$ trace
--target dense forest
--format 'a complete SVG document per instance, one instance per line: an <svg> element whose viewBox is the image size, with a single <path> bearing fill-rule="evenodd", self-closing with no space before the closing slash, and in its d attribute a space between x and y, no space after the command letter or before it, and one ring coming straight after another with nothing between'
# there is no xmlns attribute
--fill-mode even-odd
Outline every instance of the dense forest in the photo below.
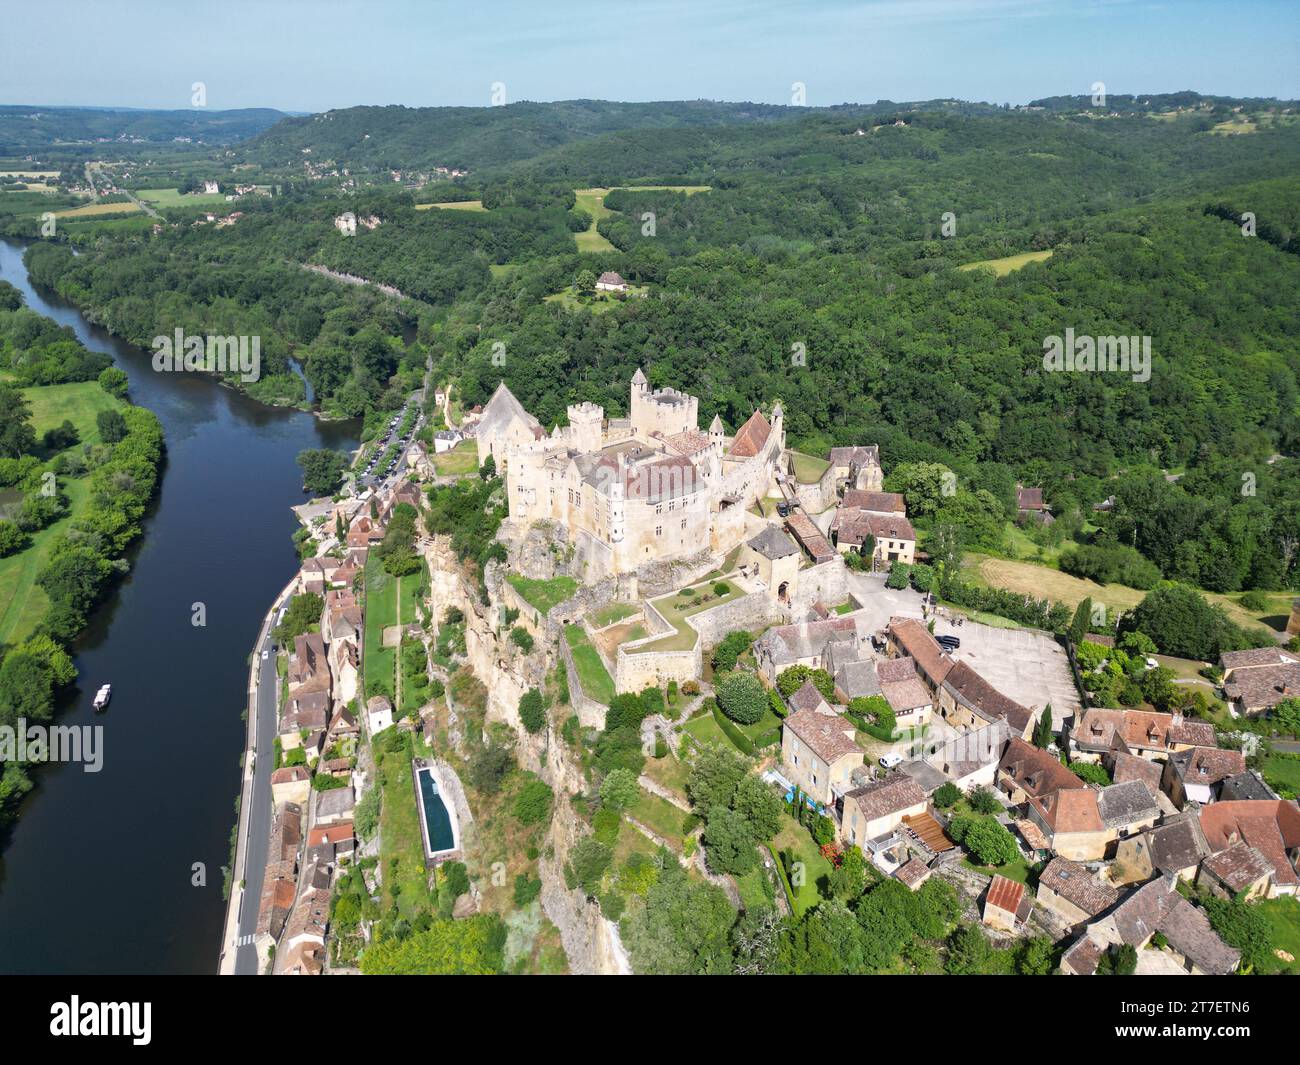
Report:
<svg viewBox="0 0 1300 1065"><path fill-rule="evenodd" d="M285 117L284 113L266 107L232 110L162 110L4 105L0 107L0 153L19 153L61 148L76 142L93 142L100 139L165 143L184 137L214 145L229 144L243 140L272 126Z"/></svg>
<svg viewBox="0 0 1300 1065"><path fill-rule="evenodd" d="M81 254L43 243L29 253L34 276L138 344L175 327L261 335L265 377L249 391L281 402L303 402L288 359L297 359L326 411L351 415L396 406L397 387L431 352L441 375L458 378L466 403L484 402L502 377L545 425L563 421L567 403L590 398L621 414L632 372L643 365L654 384L689 388L733 430L757 407L783 401L791 442L817 454L834 444L879 442L888 468L917 462L953 469L974 498L988 489L1001 517L969 507L959 520L966 543L997 550L1018 481L1043 485L1059 519L1054 542L1080 540L1060 564L1083 576L1124 573L1137 584L1171 576L1222 592L1295 585L1300 504L1300 313L1287 294L1300 288L1296 247L1300 128L1277 119L1246 136L1219 136L1204 127L1220 110L1262 103L1182 95L1114 101L1118 116L1097 118L1049 101L1040 111L948 104L801 109L704 104L531 104L492 109L361 108L284 122L244 145L245 157L287 158L304 148L366 166L411 165L429 160L484 169L419 193L379 183L342 190L293 181L275 197L246 205L238 225L214 229L173 213L161 231L80 238ZM1129 338L1151 350L1147 373L1047 371L1044 343L1067 335ZM611 305L562 298L582 273L620 270L645 296ZM595 227L606 250L580 253L572 237L593 222L573 193L588 185L609 188ZM343 209L380 223L346 238L332 224ZM483 210L419 210L414 199L479 200ZM375 283L348 286L303 270L307 264ZM979 264L1017 255L1016 270ZM452 158L468 142L480 153L474 160ZM623 187L690 184L703 191Z"/></svg>

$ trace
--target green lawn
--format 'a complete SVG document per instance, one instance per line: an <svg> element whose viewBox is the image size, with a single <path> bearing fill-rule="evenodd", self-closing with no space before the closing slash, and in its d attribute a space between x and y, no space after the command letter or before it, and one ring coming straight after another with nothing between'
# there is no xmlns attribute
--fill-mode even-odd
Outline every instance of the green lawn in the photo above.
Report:
<svg viewBox="0 0 1300 1065"><path fill-rule="evenodd" d="M514 573L507 575L507 580L520 596L544 616L555 606L571 597L577 591L578 583L573 577L560 576L547 580L530 579Z"/></svg>
<svg viewBox="0 0 1300 1065"><path fill-rule="evenodd" d="M824 878L828 878L832 870L831 863L822 856L808 831L787 815L783 815L781 829L771 842L778 856L782 850L790 849L793 853L795 861L803 863L802 884L790 883L793 893L792 906L797 917L821 901L818 883Z"/></svg>
<svg viewBox="0 0 1300 1065"><path fill-rule="evenodd" d="M1274 955L1269 972L1285 972L1295 975L1300 974L1300 901L1293 897L1281 897L1274 899L1261 901L1256 904L1268 921L1271 931L1270 944L1272 948L1286 951L1297 960L1288 963Z"/></svg>
<svg viewBox="0 0 1300 1065"><path fill-rule="evenodd" d="M1010 880L1029 885L1029 869L1027 864L1021 857L1002 866L992 867L980 866L967 859L963 859L962 864L968 868L988 876L1000 875Z"/></svg>
<svg viewBox="0 0 1300 1065"><path fill-rule="evenodd" d="M372 556L367 562L364 573L366 590L364 616L363 672L366 690L373 683L384 688L390 696L394 695L396 655L395 648L384 648L382 640L383 628L397 624L397 581L383 571L381 563Z"/></svg>
<svg viewBox="0 0 1300 1065"><path fill-rule="evenodd" d="M431 909L424 860L424 849L415 798L409 741L391 752L385 743L379 756L378 779L382 790L380 860L383 873L382 906L386 910L395 903L401 915L410 920Z"/></svg>
<svg viewBox="0 0 1300 1065"><path fill-rule="evenodd" d="M585 211L593 217L589 229L575 235L578 252L608 252L617 251L614 245L599 233L596 227L598 222L613 213L603 206L604 197L611 190L605 187L575 190L576 208Z"/></svg>
<svg viewBox="0 0 1300 1065"><path fill-rule="evenodd" d="M477 446L475 440L463 440L452 449L432 456L432 461L439 476L449 477L462 477L477 473L479 468Z"/></svg>
<svg viewBox="0 0 1300 1065"><path fill-rule="evenodd" d="M134 189L134 194L141 200L159 208L194 207L208 207L226 204L225 194L191 193L182 195L176 188Z"/></svg>
<svg viewBox="0 0 1300 1065"><path fill-rule="evenodd" d="M772 908L774 903L771 884L761 863L742 877L733 877L743 907L747 910L758 910Z"/></svg>
<svg viewBox="0 0 1300 1065"><path fill-rule="evenodd" d="M405 576L400 581L398 615L398 623L404 625L413 623L419 620L418 610L419 592L423 580L421 572Z"/></svg>
<svg viewBox="0 0 1300 1065"><path fill-rule="evenodd" d="M592 613L590 617L593 627L602 628L637 614L641 609L637 604L621 603L615 603Z"/></svg>
<svg viewBox="0 0 1300 1065"><path fill-rule="evenodd" d="M585 694L598 702L608 705L616 694L613 680L598 652L587 636L581 625L568 625L565 630L576 671Z"/></svg>
<svg viewBox="0 0 1300 1065"><path fill-rule="evenodd" d="M643 773L658 784L683 800L687 800L687 784L690 773L689 767L678 758L675 752L671 751L662 758L648 758L643 769Z"/></svg>
<svg viewBox="0 0 1300 1065"><path fill-rule="evenodd" d="M634 819L666 839L675 850L680 850L682 838L682 826L687 814L679 808L661 797L642 790L637 801L627 812Z"/></svg>
<svg viewBox="0 0 1300 1065"><path fill-rule="evenodd" d="M438 209L447 210L464 210L481 212L487 210L483 206L481 200L469 200L467 201L457 201L421 204L416 204L415 209L420 210Z"/></svg>
<svg viewBox="0 0 1300 1065"><path fill-rule="evenodd" d="M699 742L703 744L717 744L725 747L733 745L731 740L722 730L712 713L702 710L682 726L683 730Z"/></svg>
<svg viewBox="0 0 1300 1065"><path fill-rule="evenodd" d="M801 483L817 483L829 465L828 460L798 452L790 451L797 480Z"/></svg>
<svg viewBox="0 0 1300 1065"><path fill-rule="evenodd" d="M123 409L124 404L104 391L95 381L33 387L21 389L30 406L33 427L38 437L46 430L58 426L67 418L77 427L82 443L100 443L100 437L95 417L102 410Z"/></svg>
<svg viewBox="0 0 1300 1065"><path fill-rule="evenodd" d="M1040 262L1049 258L1054 253L1050 250L1043 251L1027 252L1002 258L979 261L966 264L959 267L960 270L967 271L984 268L992 271L995 275L1000 277L1019 269L1032 262Z"/></svg>
<svg viewBox="0 0 1300 1065"><path fill-rule="evenodd" d="M742 597L745 593L738 583L724 575L716 580L709 580L690 587L691 592L708 596L708 600L697 605L692 602L693 598L674 593L652 600L653 605L677 631L673 634L638 648L638 652L688 650L695 646L699 634L685 622L688 617ZM714 596L712 586L719 580L725 581L729 586L728 592L721 596Z"/></svg>
<svg viewBox="0 0 1300 1065"><path fill-rule="evenodd" d="M1266 780L1274 789L1287 795L1300 795L1300 760L1272 755L1265 760L1262 769L1262 773Z"/></svg>

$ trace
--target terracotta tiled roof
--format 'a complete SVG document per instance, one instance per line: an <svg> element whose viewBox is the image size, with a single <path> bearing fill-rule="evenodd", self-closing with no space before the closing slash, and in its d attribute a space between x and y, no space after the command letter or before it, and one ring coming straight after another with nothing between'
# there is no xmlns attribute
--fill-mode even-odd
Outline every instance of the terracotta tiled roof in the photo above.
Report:
<svg viewBox="0 0 1300 1065"><path fill-rule="evenodd" d="M930 684L937 686L942 683L954 665L953 660L944 653L942 648L921 622L911 618L894 617L889 620L889 634L905 655L914 659L919 669Z"/></svg>
<svg viewBox="0 0 1300 1065"><path fill-rule="evenodd" d="M1098 792L1086 787L1081 789L1061 789L1040 798L1031 798L1030 802L1040 810L1045 822L1055 834L1104 831L1105 827L1098 805Z"/></svg>
<svg viewBox="0 0 1300 1065"><path fill-rule="evenodd" d="M1034 717L1033 712L1000 692L991 685L966 663L960 661L947 672L943 684L954 696L957 701L970 705L985 721L1006 720L1013 732L1023 735Z"/></svg>
<svg viewBox="0 0 1300 1065"><path fill-rule="evenodd" d="M1043 493L1041 488L1018 488L1017 493L1017 501L1018 509L1025 510L1040 510L1044 509Z"/></svg>
<svg viewBox="0 0 1300 1065"><path fill-rule="evenodd" d="M870 491L854 489L846 489L841 504L842 508L886 513L905 514L906 508L904 496L900 493Z"/></svg>
<svg viewBox="0 0 1300 1065"><path fill-rule="evenodd" d="M1014 915L1017 922L1023 923L1028 917L1033 905L1033 898L1029 896L1023 883L995 874L988 889L985 904L985 913L990 908L995 908Z"/></svg>
<svg viewBox="0 0 1300 1065"><path fill-rule="evenodd" d="M1246 710L1270 708L1287 698L1300 697L1300 665L1288 664L1267 666L1238 667L1231 672L1231 679L1224 684L1225 693L1230 700L1240 701Z"/></svg>
<svg viewBox="0 0 1300 1065"><path fill-rule="evenodd" d="M828 765L842 757L853 754L862 755L861 749L847 735L854 731L853 726L837 714L830 714L804 708L785 718L784 725L818 757Z"/></svg>
<svg viewBox="0 0 1300 1065"><path fill-rule="evenodd" d="M807 679L789 698L789 703L793 710L816 710L820 707L828 707L826 700L811 679Z"/></svg>
<svg viewBox="0 0 1300 1065"><path fill-rule="evenodd" d="M1300 663L1300 654L1277 647L1268 647L1226 652L1221 655L1220 663L1226 672L1236 669Z"/></svg>
<svg viewBox="0 0 1300 1065"><path fill-rule="evenodd" d="M1296 885L1300 880L1288 855L1300 846L1300 809L1295 801L1241 800L1214 803L1202 808L1200 815L1201 827L1211 850L1219 851L1242 839L1265 855L1274 866L1275 882L1281 885Z"/></svg>
<svg viewBox="0 0 1300 1065"><path fill-rule="evenodd" d="M1130 750L1145 749L1163 751L1169 748L1169 733L1174 724L1174 715L1164 713L1094 707L1086 710L1074 728L1073 737L1077 744L1091 750L1110 750L1117 735ZM1189 735L1185 721L1180 734ZM1191 729L1190 735L1201 735L1198 729ZM1212 725L1209 736L1213 737Z"/></svg>
<svg viewBox="0 0 1300 1065"><path fill-rule="evenodd" d="M1112 755L1113 763L1112 778L1115 783L1121 783L1138 780L1145 784L1153 796L1161 790L1162 768L1160 764L1130 753L1120 751Z"/></svg>
<svg viewBox="0 0 1300 1065"><path fill-rule="evenodd" d="M1050 753L1033 746L1018 737L1012 737L999 764L999 771L1008 775L1023 790L1030 796L1043 796L1062 789L1084 789L1086 784Z"/></svg>
<svg viewBox="0 0 1300 1065"><path fill-rule="evenodd" d="M914 857L894 871L893 876L900 881L910 889L915 891L931 874L931 870L921 859Z"/></svg>
<svg viewBox="0 0 1300 1065"><path fill-rule="evenodd" d="M1244 755L1239 751L1217 748L1197 747L1186 751L1170 754L1169 761L1171 768L1185 786L1193 784L1212 786L1226 778L1244 772L1246 768Z"/></svg>
<svg viewBox="0 0 1300 1065"><path fill-rule="evenodd" d="M744 458L758 455L767 442L772 428L760 410L756 410L738 431L733 440L729 454L734 457Z"/></svg>

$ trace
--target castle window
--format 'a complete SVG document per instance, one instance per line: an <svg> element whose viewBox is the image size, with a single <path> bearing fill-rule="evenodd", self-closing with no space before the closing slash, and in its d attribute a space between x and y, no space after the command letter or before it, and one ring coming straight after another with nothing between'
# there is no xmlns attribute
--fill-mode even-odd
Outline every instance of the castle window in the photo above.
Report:
<svg viewBox="0 0 1300 1065"><path fill-rule="evenodd" d="M656 526L655 531L655 536L662 536L662 526Z"/></svg>
<svg viewBox="0 0 1300 1065"><path fill-rule="evenodd" d="M687 519L682 519L680 525L681 529L686 529L687 523Z"/></svg>

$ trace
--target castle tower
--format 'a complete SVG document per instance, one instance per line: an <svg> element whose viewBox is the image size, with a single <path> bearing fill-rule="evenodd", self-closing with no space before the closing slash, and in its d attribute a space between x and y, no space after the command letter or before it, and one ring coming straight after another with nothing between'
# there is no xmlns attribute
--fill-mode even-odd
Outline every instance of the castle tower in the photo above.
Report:
<svg viewBox="0 0 1300 1065"><path fill-rule="evenodd" d="M785 442L783 416L783 409L781 404L778 399L773 408L771 427L772 433L778 444L778 453L785 451Z"/></svg>
<svg viewBox="0 0 1300 1065"><path fill-rule="evenodd" d="M724 430L719 416L715 414L708 431L711 445L717 448L720 452L724 446Z"/></svg>
<svg viewBox="0 0 1300 1065"><path fill-rule="evenodd" d="M569 424L569 445L585 454L600 451L602 444L604 412L602 406L585 401L579 404L572 404L567 407L567 413Z"/></svg>
<svg viewBox="0 0 1300 1065"><path fill-rule="evenodd" d="M644 423L644 405L650 394L649 383L641 368L638 368L631 381L629 412L629 419L634 431Z"/></svg>

